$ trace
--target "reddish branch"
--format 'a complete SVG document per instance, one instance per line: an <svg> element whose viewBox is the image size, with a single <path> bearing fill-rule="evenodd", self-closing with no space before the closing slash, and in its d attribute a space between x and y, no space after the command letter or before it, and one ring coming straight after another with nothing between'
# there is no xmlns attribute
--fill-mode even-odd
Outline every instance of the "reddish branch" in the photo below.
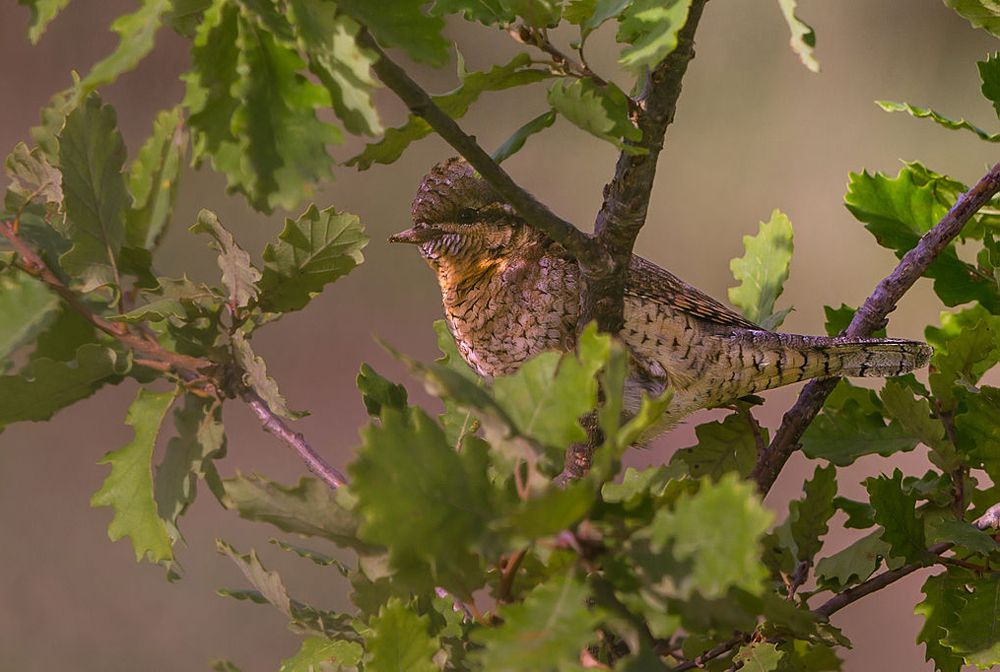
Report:
<svg viewBox="0 0 1000 672"><path fill-rule="evenodd" d="M55 274L35 251L21 239L14 224L9 222L0 222L0 234L9 241L18 256L15 267L43 282L63 299L70 307L98 329L116 339L126 347L144 356L134 359L135 363L167 373L172 373L189 385L194 392L218 397L223 386L205 373L218 366L209 360L176 353L164 348L155 339L130 331L128 324L108 321L94 312ZM347 479L342 473L327 463L308 443L302 435L292 430L282 418L276 414L264 400L252 390L244 386L238 391L241 398L246 401L260 421L263 428L293 448L306 464L309 469L332 488L346 485Z"/></svg>
<svg viewBox="0 0 1000 672"><path fill-rule="evenodd" d="M895 309L897 303L960 232L965 224L1000 191L1000 163L998 163L971 189L960 197L957 202L939 223L922 237L916 247L907 252L893 271L881 281L857 312L843 335L854 337L866 337L883 326L889 313ZM767 493L790 456L799 446L799 441L838 381L837 377L809 382L802 391L793 407L784 416L782 422L767 450L761 455L751 477L757 484L762 493Z"/></svg>

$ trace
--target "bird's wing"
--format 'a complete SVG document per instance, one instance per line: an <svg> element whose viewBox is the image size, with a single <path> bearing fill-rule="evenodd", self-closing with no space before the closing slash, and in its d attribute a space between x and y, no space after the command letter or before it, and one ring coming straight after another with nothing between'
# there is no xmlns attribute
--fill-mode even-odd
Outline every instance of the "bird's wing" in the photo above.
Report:
<svg viewBox="0 0 1000 672"><path fill-rule="evenodd" d="M626 292L633 295L671 306L676 309L700 319L720 326L760 330L761 328L701 291L681 280L668 271L643 258L632 255Z"/></svg>

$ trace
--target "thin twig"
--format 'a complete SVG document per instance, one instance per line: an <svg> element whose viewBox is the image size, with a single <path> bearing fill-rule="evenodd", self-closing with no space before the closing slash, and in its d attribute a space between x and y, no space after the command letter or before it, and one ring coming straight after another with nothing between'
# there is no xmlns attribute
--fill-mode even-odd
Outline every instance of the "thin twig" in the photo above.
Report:
<svg viewBox="0 0 1000 672"><path fill-rule="evenodd" d="M501 578L497 592L497 601L501 604L509 601L514 580L519 569L527 553L527 548L516 550L508 559L501 570Z"/></svg>
<svg viewBox="0 0 1000 672"><path fill-rule="evenodd" d="M331 465L311 447L302 434L292 430L282 418L276 414L264 400L255 392L248 388L243 388L240 392L240 397L248 404L260 421L264 430L272 434L294 449L312 473L322 480L332 489L336 489L348 483L347 477L341 472Z"/></svg>
<svg viewBox="0 0 1000 672"><path fill-rule="evenodd" d="M537 30L522 24L519 24L510 28L507 32L514 40L523 44L534 46L550 56L555 64L562 72L590 78L603 87L608 83L593 71L584 61L577 61L570 57L553 45L546 35Z"/></svg>
<svg viewBox="0 0 1000 672"><path fill-rule="evenodd" d="M915 247L905 254L893 271L880 282L858 311L844 334L851 337L866 337L884 325L887 317L902 297L924 273L928 267L958 234L969 220L1000 191L1000 163L998 163L971 189L961 197L940 222L923 236ZM802 435L838 382L838 377L808 382L791 409L785 413L782 422L765 454L760 458L751 476L763 494L768 492L787 460L798 447Z"/></svg>
<svg viewBox="0 0 1000 672"><path fill-rule="evenodd" d="M610 263L599 246L592 243L591 237L556 215L532 195L514 182L510 176L483 150L474 137L465 133L453 119L436 105L428 93L382 50L365 28L358 33L359 45L376 53L378 57L373 69L381 81L405 103L412 113L424 119L436 133L464 157L497 192L503 198L513 206L529 225L533 226L564 246L579 262L583 271L606 267Z"/></svg>
<svg viewBox="0 0 1000 672"><path fill-rule="evenodd" d="M740 645L749 641L750 635L741 633L735 636L723 643L707 651L696 658L671 668L671 672L682 672L688 670L704 668L706 663L711 660L725 654Z"/></svg>

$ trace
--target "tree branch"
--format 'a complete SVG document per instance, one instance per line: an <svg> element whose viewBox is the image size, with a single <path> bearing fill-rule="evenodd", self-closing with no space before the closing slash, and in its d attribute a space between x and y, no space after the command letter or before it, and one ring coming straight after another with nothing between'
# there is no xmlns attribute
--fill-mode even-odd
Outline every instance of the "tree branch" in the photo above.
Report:
<svg viewBox="0 0 1000 672"><path fill-rule="evenodd" d="M223 386L216 380L208 379L201 370L215 366L215 362L170 351L154 340L145 338L129 331L125 323L110 322L92 311L48 266L35 251L18 236L16 226L9 222L0 222L0 235L7 239L20 258L15 264L18 269L39 280L60 296L71 308L100 330L116 339L125 346L147 357L134 359L135 363L167 373L171 371L186 382L202 380L212 395L217 397ZM327 463L306 441L302 435L293 431L256 392L244 387L239 392L240 396L252 409L265 430L276 436L295 450L310 470L334 490L348 481L342 473Z"/></svg>
<svg viewBox="0 0 1000 672"><path fill-rule="evenodd" d="M427 92L422 88L397 64L380 47L364 27L358 34L358 44L378 54L378 59L372 67L379 79L405 103L412 113L424 119L432 129L468 161L497 192L502 197L514 207L527 223L561 244L576 258L585 274L610 266L610 261L591 237L555 214L531 194L517 184L490 156L477 142L475 138L465 133L455 121L438 107Z"/></svg>
<svg viewBox="0 0 1000 672"><path fill-rule="evenodd" d="M605 186L603 205L596 218L595 233L598 241L611 257L612 265L605 273L588 278L582 297L581 325L596 320L601 331L616 333L623 327L623 299L627 273L635 240L645 222L656 171L657 160L662 147L667 128L673 120L687 67L694 55L694 36L707 0L694 0L691 4L686 23L680 31L676 48L649 73L637 102L636 122L642 133L642 139L632 144L647 151L642 154L620 153L613 179Z"/></svg>
<svg viewBox="0 0 1000 672"><path fill-rule="evenodd" d="M1000 163L998 163L971 189L960 197L956 203L940 222L923 236L915 247L905 254L895 269L880 282L855 315L844 335L852 337L866 337L885 324L888 314L895 309L897 303L936 258L960 232L965 224L1000 191ZM808 382L791 409L785 413L781 424L767 450L760 458L751 476L762 493L767 494L790 455L800 447L798 441L838 382L838 377Z"/></svg>

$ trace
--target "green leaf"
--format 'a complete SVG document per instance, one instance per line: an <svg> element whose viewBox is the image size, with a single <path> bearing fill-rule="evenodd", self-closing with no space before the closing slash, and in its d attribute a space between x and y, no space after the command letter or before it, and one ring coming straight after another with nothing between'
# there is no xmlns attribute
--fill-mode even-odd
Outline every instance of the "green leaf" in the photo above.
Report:
<svg viewBox="0 0 1000 672"><path fill-rule="evenodd" d="M863 455L876 454L887 457L897 452L907 452L916 447L917 442L897 421L886 425L884 421L886 410L873 391L851 385L845 381L841 381L827 400L821 413L805 432L802 438L803 453L808 457L825 459L838 466L847 466Z"/></svg>
<svg viewBox="0 0 1000 672"><path fill-rule="evenodd" d="M56 314L49 325L35 338L35 346L30 358L32 362L42 359L48 359L63 362L75 359L77 351L81 346L94 343L96 339L95 329L89 321L77 312L62 303Z"/></svg>
<svg viewBox="0 0 1000 672"><path fill-rule="evenodd" d="M245 476L239 474L223 481L228 506L236 510L243 519L269 523L286 532L323 538L345 547L366 548L357 538L357 517L338 500L344 496L331 491L325 484L314 478L302 478L295 487L284 486L257 475Z"/></svg>
<svg viewBox="0 0 1000 672"><path fill-rule="evenodd" d="M580 522L590 511L596 498L592 483L582 481L565 487L550 485L541 495L533 497L524 502L510 515L509 522L512 532L529 541L557 534Z"/></svg>
<svg viewBox="0 0 1000 672"><path fill-rule="evenodd" d="M638 71L644 68L656 66L677 47L679 31L685 26L692 0L632 0L618 18L619 24L616 41L629 45L622 50L618 62L625 67Z"/></svg>
<svg viewBox="0 0 1000 672"><path fill-rule="evenodd" d="M438 667L432 660L439 648L438 638L432 638L429 633L431 619L426 615L419 616L396 598L392 598L370 622L371 635L366 637L366 647L371 657L364 668L373 672L438 672Z"/></svg>
<svg viewBox="0 0 1000 672"><path fill-rule="evenodd" d="M883 526L882 540L890 545L891 555L913 562L926 562L928 558L927 544L924 523L916 514L917 494L904 492L902 486L902 472L896 468L891 478L884 476L866 479L864 483L868 490L871 503L875 511L875 521Z"/></svg>
<svg viewBox="0 0 1000 672"><path fill-rule="evenodd" d="M824 306L825 320L825 329L828 336L837 336L843 333L848 327L853 319L857 309L853 308L842 303L839 308L834 308L830 306ZM877 338L886 337L886 330L883 328L872 333L871 336Z"/></svg>
<svg viewBox="0 0 1000 672"><path fill-rule="evenodd" d="M549 90L548 99L552 107L577 127L613 144L620 149L632 153L642 153L646 150L625 143L625 139L634 142L642 139L642 133L631 121L628 97L615 84L610 83L602 87L589 78L570 79L566 78L556 82Z"/></svg>
<svg viewBox="0 0 1000 672"><path fill-rule="evenodd" d="M585 441L588 436L578 420L597 404L597 383L595 376L607 359L610 348L610 339L605 335L599 335L594 325L589 325L579 339L580 359L572 352L562 356L554 352L543 353L524 363L515 374L495 379L493 386L494 397L521 433L557 450L560 456L564 448L575 442Z"/></svg>
<svg viewBox="0 0 1000 672"><path fill-rule="evenodd" d="M181 537L177 527L179 519L194 501L197 493L197 480L207 478L218 484L218 477L213 465L213 460L223 457L226 451L226 438L221 418L221 409L214 401L189 394L185 396L184 405L175 410L174 419L177 435L168 442L162 461L155 470L155 498L159 515L166 523L172 539L175 541Z"/></svg>
<svg viewBox="0 0 1000 672"><path fill-rule="evenodd" d="M527 122L519 128L499 147L492 154L493 161L500 163L519 151L530 136L536 134L553 125L557 115L554 110L550 110Z"/></svg>
<svg viewBox="0 0 1000 672"><path fill-rule="evenodd" d="M92 94L66 118L65 126L59 137L59 161L62 172L69 237L74 246L60 259L63 269L77 281L85 292L104 286L118 284L118 256L125 238L125 214L130 203L122 170L125 157L125 148L117 127L115 110L109 105L103 105L97 94Z"/></svg>
<svg viewBox="0 0 1000 672"><path fill-rule="evenodd" d="M977 62L978 69L980 74L982 94L993 104L999 118L1000 116L1000 53L995 53L988 56L986 60Z"/></svg>
<svg viewBox="0 0 1000 672"><path fill-rule="evenodd" d="M212 247L219 253L218 264L222 272L222 281L229 293L229 299L234 308L244 308L257 298L258 292L256 285L262 274L252 265L249 254L237 244L232 234L224 228L217 216L210 211L204 209L199 212L197 222L189 230L195 233L205 232L211 235L213 239Z"/></svg>
<svg viewBox="0 0 1000 672"><path fill-rule="evenodd" d="M816 35L813 28L798 18L796 13L797 7L797 0L778 0L779 6L789 27L791 34L790 43L793 50L799 57L804 66L813 72L819 72L820 66L813 53L816 43Z"/></svg>
<svg viewBox="0 0 1000 672"><path fill-rule="evenodd" d="M482 380L466 363L462 358L455 341L448 329L447 323L443 320L437 320L432 324L437 337L437 346L443 355L434 362L439 366L447 369L478 387L482 387ZM444 396L442 400L446 411L439 418L451 445L457 445L465 435L475 433L479 427L479 419L474 417L470 408L462 405L449 396Z"/></svg>
<svg viewBox="0 0 1000 672"><path fill-rule="evenodd" d="M357 387L362 393L362 400L369 415L378 418L383 407L389 407L401 412L407 408L407 392L404 386L394 383L381 376L368 363L362 363L361 368L356 380Z"/></svg>
<svg viewBox="0 0 1000 672"><path fill-rule="evenodd" d="M948 472L953 471L961 465L955 447L946 437L943 423L932 415L929 401L925 399L916 399L911 392L898 381L890 379L883 389L881 398L889 415L898 421L904 430L911 436L930 448L932 452L931 459L941 469Z"/></svg>
<svg viewBox="0 0 1000 672"><path fill-rule="evenodd" d="M828 522L835 512L833 500L838 488L833 465L825 467L817 467L812 478L803 485L804 497L789 503L789 519L790 533L795 545L796 560L812 563L815 556L822 548L822 539L828 531Z"/></svg>
<svg viewBox="0 0 1000 672"><path fill-rule="evenodd" d="M461 86L446 94L431 97L446 114L455 119L461 118L484 91L497 91L538 82L552 76L548 71L531 67L531 57L525 53L520 53L506 64L496 66L485 72L460 73ZM422 117L411 114L404 125L386 130L383 140L368 144L362 152L348 160L345 164L365 171L375 163L390 164L397 160L410 144L431 133L432 129Z"/></svg>
<svg viewBox="0 0 1000 672"><path fill-rule="evenodd" d="M60 304L59 297L48 289L43 283L23 273L0 273L0 354L0 373L11 361L10 356L20 347L33 341L38 334L53 320Z"/></svg>
<svg viewBox="0 0 1000 672"><path fill-rule="evenodd" d="M993 0L945 0L945 4L953 9L961 16L969 21L973 27L983 29L991 33L995 36L1000 37L1000 10Z"/></svg>
<svg viewBox="0 0 1000 672"><path fill-rule="evenodd" d="M689 595L694 589L707 599L724 597L732 586L756 595L761 593L767 572L760 560L761 539L770 526L773 516L761 503L751 483L741 481L736 474L729 473L715 483L703 478L698 492L692 495L681 494L673 510L660 509L650 527L654 552L667 547L677 561L691 563L691 572L681 580L681 595Z"/></svg>
<svg viewBox="0 0 1000 672"><path fill-rule="evenodd" d="M439 16L429 16L420 9L424 3L410 0L383 0L375 4L367 0L338 0L338 8L369 29L374 37L385 46L401 48L416 61L439 67L447 63L449 42L440 35L444 22Z"/></svg>
<svg viewBox="0 0 1000 672"><path fill-rule="evenodd" d="M471 551L493 543L489 527L497 512L494 505L493 487L487 477L488 458L485 447L479 444L467 446L459 454L448 444L440 427L418 407L404 413L388 407L382 409L381 425L370 425L362 430L363 443L356 460L349 468L353 479L351 490L359 498L355 510L361 518L361 539L389 547L391 563L397 569L416 559L428 565L426 578L461 595L469 594L478 585L466 585L469 573L477 571L478 561Z"/></svg>
<svg viewBox="0 0 1000 672"><path fill-rule="evenodd" d="M137 562L148 556L152 562L172 561L171 539L164 520L159 517L153 491L152 456L163 419L177 395L177 390L157 393L141 388L129 409L126 421L134 430L134 438L122 448L106 454L100 463L111 463L111 472L101 487L92 497L90 503L92 507L111 506L116 514L108 528L108 536L114 542L127 535L131 540Z"/></svg>
<svg viewBox="0 0 1000 672"><path fill-rule="evenodd" d="M985 469L995 484L1000 482L1000 454L996 449L1000 436L1000 389L992 387L984 387L976 394L963 394L966 411L955 417L958 446L969 467Z"/></svg>
<svg viewBox="0 0 1000 672"><path fill-rule="evenodd" d="M503 0L504 6L521 18L526 25L535 28L554 28L559 24L561 17L563 0Z"/></svg>
<svg viewBox="0 0 1000 672"><path fill-rule="evenodd" d="M761 222L758 234L754 236L743 236L743 243L746 253L742 258L733 259L730 263L730 269L739 286L728 289L729 299L747 319L767 329L778 328L790 309L775 313L774 304L783 291L783 286L789 275L789 266L793 250L793 229L788 217L778 210L774 210L768 222Z"/></svg>
<svg viewBox="0 0 1000 672"><path fill-rule="evenodd" d="M921 173L913 166L906 166L895 179L881 174L852 173L848 192L844 199L849 210L876 238L879 244L892 250L899 258L916 245L921 235L932 228L946 213L949 206L941 202L937 184L925 182ZM924 275L934 280L934 289L945 305L952 306L976 300L992 312L1000 314L1000 295L991 279L981 277L973 266L960 260L952 243L930 265Z"/></svg>
<svg viewBox="0 0 1000 672"><path fill-rule="evenodd" d="M331 640L324 637L312 636L303 640L300 650L293 656L282 661L278 672L316 672L329 669L336 670L345 670L352 666L357 666L360 662L364 652L362 646L356 642L341 640Z"/></svg>
<svg viewBox="0 0 1000 672"><path fill-rule="evenodd" d="M152 134L140 149L130 168L129 189L133 198L133 205L126 218L126 244L150 250L157 246L165 231L174 207L187 141L187 134L183 127L181 109L176 107L171 110L160 112L154 122Z"/></svg>
<svg viewBox="0 0 1000 672"><path fill-rule="evenodd" d="M744 478L748 476L756 464L757 456L756 440L747 418L738 413L732 413L721 422L703 423L695 428L698 443L694 446L677 450L670 463L684 463L691 478L701 478L707 476L716 482L725 474L734 471ZM762 428L762 440L767 443L767 431Z"/></svg>
<svg viewBox="0 0 1000 672"><path fill-rule="evenodd" d="M54 209L60 208L64 199L62 188L62 173L52 165L39 147L29 149L25 143L19 142L5 160L5 171L9 179L8 192L16 195L22 204L34 200L40 200Z"/></svg>
<svg viewBox="0 0 1000 672"><path fill-rule="evenodd" d="M889 101L876 101L877 105L887 112L905 112L918 119L927 118L950 130L967 130L973 133L982 140L993 143L1000 142L1000 133L990 133L962 118L956 119L943 115L929 108L915 106L905 102Z"/></svg>
<svg viewBox="0 0 1000 672"><path fill-rule="evenodd" d="M513 670L555 670L568 672L578 670L580 654L595 637L594 629L601 619L601 614L588 606L588 590L570 572L555 577L533 589L522 603L505 605L499 610L504 623L497 627L476 629L472 634L471 639L485 648L475 654L485 672L499 672Z"/></svg>
<svg viewBox="0 0 1000 672"><path fill-rule="evenodd" d="M1000 544L989 535L975 526L963 520L949 517L943 517L927 521L928 542L932 543L947 542L966 549L972 552L987 555L1000 549Z"/></svg>
<svg viewBox="0 0 1000 672"><path fill-rule="evenodd" d="M336 568L341 575L346 577L350 574L350 570L340 561L327 555L314 550L295 545L276 539L271 539L268 541L282 550L293 553L299 557L306 559L319 566L327 567L332 566Z"/></svg>
<svg viewBox="0 0 1000 672"><path fill-rule="evenodd" d="M741 646L732 661L740 664L739 668L745 672L772 672L778 669L785 652L778 650L776 645L767 641Z"/></svg>
<svg viewBox="0 0 1000 672"><path fill-rule="evenodd" d="M965 662L983 670L993 669L1000 663L1000 575L993 572L982 576L974 577L970 575L962 590L958 594L958 601L962 604L955 613L955 617L942 642L950 649L964 658Z"/></svg>
<svg viewBox="0 0 1000 672"><path fill-rule="evenodd" d="M343 276L364 260L361 251L368 241L357 216L338 212L332 207L319 211L312 205L295 220L288 218L276 244L268 244L263 252L264 268L259 285L260 295L259 304L265 311L288 312L301 309L328 284Z"/></svg>
<svg viewBox="0 0 1000 672"><path fill-rule="evenodd" d="M323 0L290 0L289 9L299 43L307 57L310 70L329 91L335 113L351 134L379 135L384 131L371 96L377 85L371 74L371 68L377 59L372 52L360 48L356 40L360 26L349 17L336 12L337 6Z"/></svg>
<svg viewBox="0 0 1000 672"><path fill-rule="evenodd" d="M267 602L271 604L290 619L293 618L291 599L281 578L275 571L268 571L261 563L255 551L251 550L249 554L241 554L233 547L221 539L216 539L217 550L234 562L247 580Z"/></svg>
<svg viewBox="0 0 1000 672"><path fill-rule="evenodd" d="M953 409L956 403L956 386L972 390L983 374L1000 361L1000 316L991 314L981 306L973 306L956 313L941 313L941 328L927 327L924 334L935 350L931 360L932 372L929 377L931 389L941 405L946 409Z"/></svg>
<svg viewBox="0 0 1000 672"><path fill-rule="evenodd" d="M262 398L273 412L287 419L293 420L303 417L305 413L290 410L274 379L267 372L265 361L252 350L249 342L241 332L237 331L232 334L231 339L234 359L243 372L242 381Z"/></svg>
<svg viewBox="0 0 1000 672"><path fill-rule="evenodd" d="M32 44L37 44L46 27L69 2L69 0L18 0L18 4L28 7L30 14L28 35Z"/></svg>
<svg viewBox="0 0 1000 672"><path fill-rule="evenodd" d="M867 580L876 570L889 553L889 545L881 539L881 530L862 538L837 553L821 559L817 562L815 573L819 586L825 589L840 592L847 587Z"/></svg>
<svg viewBox="0 0 1000 672"><path fill-rule="evenodd" d="M0 427L16 422L49 420L55 412L92 394L105 383L116 383L129 367L128 361L121 361L113 350L103 346L93 344L81 346L77 352L75 360L70 362L57 361L47 358L37 358L28 370L16 375L0 376Z"/></svg>
<svg viewBox="0 0 1000 672"><path fill-rule="evenodd" d="M513 12L508 9L504 0L436 0L430 13L441 16L461 12L466 19L472 21L477 21L486 25L511 22L515 19Z"/></svg>
<svg viewBox="0 0 1000 672"><path fill-rule="evenodd" d="M190 112L188 120L195 138L195 161L211 156L215 168L227 176L230 190L245 193L254 207L266 211L276 207L292 208L304 197L310 196L315 182L330 177L330 159L325 146L341 142L339 129L317 119L316 111L331 106L328 90L309 81L301 72L306 66L294 47L286 44L263 28L255 15L233 3L217 0L206 12L194 42L191 72L185 77L187 88L185 102Z"/></svg>
<svg viewBox="0 0 1000 672"><path fill-rule="evenodd" d="M143 0L142 6L133 13L120 16L113 22L111 27L119 36L119 43L113 52L93 66L90 72L82 81L79 88L80 95L84 96L101 86L113 82L123 73L133 69L153 49L156 31L160 28L164 14L171 9L171 0Z"/></svg>
<svg viewBox="0 0 1000 672"><path fill-rule="evenodd" d="M955 625L956 616L964 604L959 596L964 590L964 582L950 572L927 577L922 589L926 598L915 606L914 611L917 615L923 616L924 622L916 641L925 644L926 650L925 660L935 662L935 669L941 672L960 672L963 665L963 659L941 641L948 635L948 630Z"/></svg>
<svg viewBox="0 0 1000 672"><path fill-rule="evenodd" d="M213 672L241 672L240 668L229 660L221 659L213 659L210 664Z"/></svg>

